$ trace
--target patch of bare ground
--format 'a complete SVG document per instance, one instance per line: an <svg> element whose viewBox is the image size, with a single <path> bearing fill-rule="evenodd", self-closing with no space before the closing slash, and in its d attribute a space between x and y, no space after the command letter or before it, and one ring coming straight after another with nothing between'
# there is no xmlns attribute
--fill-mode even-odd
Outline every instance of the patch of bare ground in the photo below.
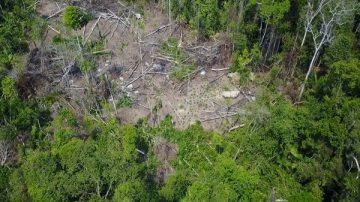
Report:
<svg viewBox="0 0 360 202"><path fill-rule="evenodd" d="M97 105L98 100L106 99L111 109L101 115L105 117L116 117L126 123L133 123L146 116L153 125L157 124L167 115L172 115L175 126L182 129L197 121L201 121L203 126L207 130L225 131L241 125L241 116L245 113L243 108L246 103L255 99L256 87L241 88L238 82L237 76L227 74L231 59L231 48L227 39L220 34L207 42L196 42L189 31L175 21L169 22L168 16L162 13L160 8L153 5L141 15L135 9L116 2L109 1L105 4L98 5L93 1L92 5L81 3L82 6L89 8L95 17L87 26L77 32L70 32L62 26L62 9L66 5L52 1L41 1L37 12L44 16L51 16L45 44L50 42L55 35L64 34L80 35L89 41L101 39L105 41L104 54L97 59L97 70L90 75L85 76L76 74L71 75L66 73L74 62L72 55L76 54L76 50L63 50L61 61L57 61L57 66L64 70L59 82L67 96L67 100L74 109L91 111L89 105ZM176 63L161 53L160 45L171 36L178 39L178 47L184 51L186 64L192 64L195 68L187 78L182 81L171 80L169 77ZM133 102L133 106L122 108L116 105L123 96L129 96ZM238 95L228 99L222 94L226 91L237 91Z"/></svg>
<svg viewBox="0 0 360 202"><path fill-rule="evenodd" d="M176 159L177 154L178 150L177 145L171 143L165 139L160 137L154 139L154 145L153 147L154 153L157 158L161 164L162 165L157 168L156 176L155 177L155 181L161 184L165 183L168 176L174 173L175 171L173 167L171 166L169 162Z"/></svg>

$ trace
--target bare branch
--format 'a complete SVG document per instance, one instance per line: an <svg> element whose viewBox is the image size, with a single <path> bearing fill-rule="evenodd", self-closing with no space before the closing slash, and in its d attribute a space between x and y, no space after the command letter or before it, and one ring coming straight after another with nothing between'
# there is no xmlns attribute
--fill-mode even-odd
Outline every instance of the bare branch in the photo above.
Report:
<svg viewBox="0 0 360 202"><path fill-rule="evenodd" d="M49 28L55 32L59 34L61 34L60 31L56 30L56 29L49 25L48 26Z"/></svg>
<svg viewBox="0 0 360 202"><path fill-rule="evenodd" d="M170 24L164 25L151 32L143 37L144 38L146 38L160 31L161 30L166 28L172 25L171 22Z"/></svg>
<svg viewBox="0 0 360 202"><path fill-rule="evenodd" d="M99 22L102 17L103 16L99 16L97 20L92 27L90 32L86 38L83 45L85 45L93 32L96 26Z"/></svg>
<svg viewBox="0 0 360 202"><path fill-rule="evenodd" d="M357 158L353 155L352 157L354 160L358 170L358 174L356 178L357 180L359 178L360 168L359 162L358 162Z"/></svg>
<svg viewBox="0 0 360 202"><path fill-rule="evenodd" d="M65 8L63 8L59 10L55 13L46 18L47 20L56 16L63 12Z"/></svg>
<svg viewBox="0 0 360 202"><path fill-rule="evenodd" d="M12 144L8 141L0 141L0 166L3 166L13 157L14 153L13 149L11 148Z"/></svg>
<svg viewBox="0 0 360 202"><path fill-rule="evenodd" d="M311 12L312 4L308 2L310 10L307 11L307 24L304 37L306 37L306 33L309 32L311 33L315 50L305 78L300 90L299 97L298 101L300 101L304 92L306 83L312 71L313 67L317 60L321 50L323 46L332 42L335 38L334 33L334 27L347 23L347 19L351 17L354 13L355 9L358 5L348 5L346 2L340 1L339 2L331 0L321 0L318 8L315 13ZM312 21L318 16L321 23L320 27Z"/></svg>

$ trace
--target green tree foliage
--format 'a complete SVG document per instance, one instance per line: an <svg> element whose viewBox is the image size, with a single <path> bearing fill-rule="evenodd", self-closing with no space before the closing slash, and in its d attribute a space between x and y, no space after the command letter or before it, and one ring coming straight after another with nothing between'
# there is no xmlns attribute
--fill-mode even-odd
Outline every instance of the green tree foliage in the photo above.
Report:
<svg viewBox="0 0 360 202"><path fill-rule="evenodd" d="M184 170L179 170L173 175L169 176L165 185L160 191L160 195L166 199L168 201L179 201L184 197L189 186L190 184L191 186L191 181L188 176L188 171Z"/></svg>
<svg viewBox="0 0 360 202"><path fill-rule="evenodd" d="M130 200L135 196L141 196L138 192L140 187L145 186L140 177L142 167L142 163L137 161L137 156L136 145L138 141L135 128L130 126L119 127L110 123L109 126L101 125L97 125L101 131L95 136L86 141L78 139L73 135L68 138L63 144L53 144L50 151L37 150L28 153L23 160L27 162L23 164L20 169L24 174L25 184L29 195L33 200L40 201L51 200L49 201L78 200L90 200L94 195L100 199L111 198L115 192L116 197L129 197ZM77 124L71 123L72 115L64 111L61 120L54 120L68 123L68 127L76 127ZM60 140L54 139L53 141L57 142ZM60 135L55 132L54 136ZM56 130L63 130L61 127ZM144 189L143 194L147 192ZM142 196L143 199L147 197Z"/></svg>
<svg viewBox="0 0 360 202"><path fill-rule="evenodd" d="M254 105L266 107L256 117L265 116L265 119L249 116L245 127L224 136L214 133L205 132L198 123L183 131L173 128L170 116L155 129L141 124L136 128L130 125L120 126L116 120L111 120L106 124L87 118L80 122L68 109L62 112L50 127L60 131L65 129L72 131L66 140L51 140L63 144L53 144L49 147L28 152L22 159L23 163L18 172L23 173L24 179L25 193L18 192L17 197L24 197L28 196L34 200L41 200L45 197L55 200L89 200L94 198L130 201L140 201L164 199L170 201L206 201L226 199L228 201L258 201L267 200L272 189L276 187L276 197L296 201L304 199L311 201L320 201L324 199L323 188L338 186L343 190L355 190L359 183L350 180L356 177L356 168L347 173L346 163L353 161L352 156L359 155L359 131L356 124L360 119L359 115L360 107L358 100L347 99L340 95L334 94L320 102L315 98L309 99L309 103L299 108L294 107L280 96L260 98ZM169 162L175 171L167 180L164 185L157 185L150 176L154 176L158 165L149 147L152 141L145 141L144 137L156 140L159 135L178 145L177 160ZM331 193L334 198L348 198L357 192L347 194ZM86 132L88 136L86 140L81 140L77 134ZM19 182L10 177L10 185L19 187ZM144 152L147 156L145 162L138 150ZM53 137L60 135L54 130ZM347 184L338 184L345 179ZM275 104L266 102L273 99Z"/></svg>
<svg viewBox="0 0 360 202"><path fill-rule="evenodd" d="M128 96L124 95L126 96L121 97L118 101L116 105L116 106L120 108L126 107L130 107L134 104L133 103L132 99Z"/></svg>
<svg viewBox="0 0 360 202"><path fill-rule="evenodd" d="M48 118L47 110L39 108L37 103L32 100L23 100L19 95L16 80L2 72L11 70L14 61L17 55L27 52L28 48L27 41L30 38L25 30L31 30L32 26L32 20L34 17L33 10L31 6L34 2L30 0L20 1L17 0L13 1L4 0L6 1L1 1L0 30L0 46L2 47L0 50L0 112L2 116L0 120L0 140L12 141L19 135L24 135L29 136L30 143L33 139L31 135L31 131L34 125L41 127L47 122Z"/></svg>
<svg viewBox="0 0 360 202"><path fill-rule="evenodd" d="M219 15L219 8L216 1L210 0L204 0L200 1L195 1L194 5L192 6L195 6L195 17L190 20L190 25L194 28L199 31L199 36L203 36L208 37L215 34L219 29L220 28Z"/></svg>
<svg viewBox="0 0 360 202"><path fill-rule="evenodd" d="M47 26L47 22L41 18L39 17L34 17L34 18L31 23L31 39L35 41L37 40L41 40L45 33Z"/></svg>
<svg viewBox="0 0 360 202"><path fill-rule="evenodd" d="M3 201L7 201L9 197L8 196L10 190L8 190L9 184L9 174L10 170L8 168L4 167L0 167L0 200Z"/></svg>
<svg viewBox="0 0 360 202"><path fill-rule="evenodd" d="M20 54L26 53L28 50L27 41L26 41L28 37L25 31L31 28L31 24L33 17L33 9L29 8L33 1L31 0L13 0L5 0L0 2L1 3L0 16L0 71L4 68L11 69L12 67L11 63L15 56L15 55Z"/></svg>
<svg viewBox="0 0 360 202"><path fill-rule="evenodd" d="M327 79L328 81L328 85L335 87L337 87L334 85L341 85L343 91L349 95L359 97L360 93L360 70L359 66L360 64L360 60L358 59L351 59L349 60L341 60L336 62L331 65L329 74Z"/></svg>
<svg viewBox="0 0 360 202"><path fill-rule="evenodd" d="M9 185L7 188L9 192L10 197L7 199L10 199L10 201L27 201L31 200L30 196L28 195L28 191L25 183L23 174L22 170L18 169L15 169L11 174L9 177Z"/></svg>
<svg viewBox="0 0 360 202"><path fill-rule="evenodd" d="M113 200L116 201L132 202L133 201L145 201L149 199L146 192L143 181L135 180L133 181L129 181L119 185L116 189L115 192Z"/></svg>
<svg viewBox="0 0 360 202"><path fill-rule="evenodd" d="M335 62L337 62L341 60L348 60L352 58L353 47L355 39L354 33L350 32L342 33L337 33L336 36L335 40L327 49L324 56L325 64L329 65L330 66Z"/></svg>
<svg viewBox="0 0 360 202"><path fill-rule="evenodd" d="M234 54L234 57L232 65L232 71L237 72L240 74L240 80L241 84L245 83L248 80L250 72L249 66L248 66L251 62L251 57L248 50L246 49L244 49L241 54L238 53Z"/></svg>
<svg viewBox="0 0 360 202"><path fill-rule="evenodd" d="M63 22L64 20L64 25L71 28L75 30L79 29L86 25L92 18L92 16L88 13L80 8L80 7L73 6L69 6L65 8L64 13Z"/></svg>
<svg viewBox="0 0 360 202"><path fill-rule="evenodd" d="M231 71L238 72L240 75L240 81L242 84L249 80L250 74L251 71L255 71L257 66L261 60L262 59L262 55L259 49L257 44L255 44L253 48L249 52L247 48L243 49L242 53L236 52L233 56L233 62L231 67Z"/></svg>
<svg viewBox="0 0 360 202"><path fill-rule="evenodd" d="M182 0L178 1L171 1L172 6L172 10L175 16L176 16L190 25L194 30L198 31L198 37L208 37L216 33L221 28L220 21L220 10L219 5L217 1L209 0Z"/></svg>
<svg viewBox="0 0 360 202"><path fill-rule="evenodd" d="M247 114L240 117L243 127L221 134L204 130L199 122L183 130L176 130L169 115L157 126L150 127L145 119L134 125L120 124L116 118L76 112L61 105L50 121L46 103L40 98L22 98L15 77L9 74L14 65L15 58L28 51L29 40L41 40L47 23L34 15L31 0L2 0L0 4L0 140L17 144L15 161L0 167L0 201L270 201L281 198L290 201L357 201L360 196L360 186L358 162L360 158L360 105L359 16L347 16L347 20L353 20L345 26L336 28L329 43L321 48L317 57L319 62L311 75L304 101L295 105L275 90L281 82L276 82L282 72L294 68L294 75L301 79L301 71L309 62L313 49L307 36L304 46L300 45L307 1L274 0L248 1L220 0L178 0L170 1L172 15L195 31L198 39L208 39L220 32L225 32L231 40L234 52L231 70L239 73L243 84L249 81L251 73L258 71L270 74L271 82L262 87L263 94L246 106ZM172 59L175 67L171 75L178 79L186 78L194 69L185 63L185 54L176 38L171 38L161 44L160 49L163 54ZM95 59L90 60L85 56L104 49L104 42L89 42L81 48L85 52L72 57L85 75L96 69ZM79 7L69 6L64 11L64 24L73 29L80 29L91 20L91 15ZM53 45L64 50L77 50L82 43L81 37L56 36L53 40ZM168 144L162 146L177 152L172 159L160 160L159 155L168 155L153 149L160 139ZM132 101L125 97L119 100L118 107L129 107ZM321 18L317 15L314 19L314 27L321 27ZM346 0L347 5L356 4L355 0ZM296 77L282 78L291 83ZM330 6L322 11L328 17ZM161 107L161 103L152 110L157 112ZM330 7L339 1L331 1ZM162 176L164 183L158 181Z"/></svg>
<svg viewBox="0 0 360 202"><path fill-rule="evenodd" d="M33 125L38 124L45 123L47 120L46 116L47 112L36 107L36 104L31 104L33 103L21 100L18 96L17 90L15 85L15 81L11 77L7 76L2 79L0 87L0 111L3 116L0 122L0 139L5 140L11 140L15 138L19 133L23 133L31 130Z"/></svg>
<svg viewBox="0 0 360 202"><path fill-rule="evenodd" d="M282 25L280 24L284 18L286 13L289 11L290 7L290 0L263 0L259 1L251 0L249 5L254 5L256 4L261 5L260 13L261 19L262 17L265 21L267 23L275 25Z"/></svg>

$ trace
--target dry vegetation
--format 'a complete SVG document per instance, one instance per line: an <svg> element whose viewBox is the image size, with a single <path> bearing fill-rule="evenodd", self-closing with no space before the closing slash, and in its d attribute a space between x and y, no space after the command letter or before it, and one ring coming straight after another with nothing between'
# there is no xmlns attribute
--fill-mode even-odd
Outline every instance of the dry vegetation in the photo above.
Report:
<svg viewBox="0 0 360 202"><path fill-rule="evenodd" d="M226 36L218 35L210 40L201 42L194 42L193 34L181 25L174 22L169 23L168 17L156 6L149 7L139 19L139 10L133 7L127 7L115 1L80 3L80 5L91 9L94 19L79 31L70 31L62 25L62 11L67 4L53 1L41 1L38 6L38 12L47 18L49 23L46 35L39 48L35 48L29 56L28 66L34 66L35 59L38 66L44 67L38 77L38 85L24 91L28 94L38 88L43 88L50 84L52 91L65 93L61 102L66 102L80 114L100 105L101 100L107 100L108 110L102 110L102 117L116 116L123 122L135 122L140 118L147 117L151 124L156 124L167 115L171 115L174 119L175 127L184 128L200 119L206 129L214 129L220 131L228 130L238 125L240 120L238 114L244 113L243 105L254 99L256 91L253 87L241 88L236 74L229 78L227 71L231 62L231 48ZM57 36L70 37L82 36L81 47L94 41L103 43L101 50L96 50L92 52L90 57L95 57L96 69L87 75L81 74L76 66L76 56L84 52L79 45L53 45L52 40ZM180 80L171 76L179 61L163 52L161 46L170 39L176 39L178 49L182 52L184 59L180 63L194 67ZM243 93L235 98L224 98L221 94L225 91L239 91ZM124 106L117 104L125 98L129 100L128 104ZM38 54L42 54L45 61L37 61ZM61 68L62 72L54 71Z"/></svg>

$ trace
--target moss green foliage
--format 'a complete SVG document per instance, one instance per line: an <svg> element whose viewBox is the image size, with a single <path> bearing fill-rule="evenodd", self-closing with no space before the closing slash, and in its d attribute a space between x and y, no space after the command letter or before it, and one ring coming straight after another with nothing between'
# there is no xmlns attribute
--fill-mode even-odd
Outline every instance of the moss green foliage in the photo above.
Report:
<svg viewBox="0 0 360 202"><path fill-rule="evenodd" d="M342 90L348 94L349 95L359 97L360 93L360 67L359 69L360 64L360 60L358 59L352 59L348 60L343 60L336 62L331 65L329 74L327 79L329 85L334 87L337 85L341 85Z"/></svg>
<svg viewBox="0 0 360 202"><path fill-rule="evenodd" d="M5 167L0 167L0 200L3 201L7 201L8 199L8 194L9 190L8 189L9 185L9 181L8 177L10 172L10 169Z"/></svg>
<svg viewBox="0 0 360 202"><path fill-rule="evenodd" d="M23 69L20 59L28 50L27 40L34 39L42 34L42 25L36 26L31 22L34 20L33 10L30 6L35 1L27 0L22 1L18 0L5 0L0 2L0 88L0 132L1 154L6 156L6 147L8 147L7 153L11 153L15 148L11 145L17 146L16 142L20 144L21 138L26 137L28 146L36 149L36 142L37 136L36 131L32 128L39 127L43 127L47 123L49 116L46 109L39 107L40 101L36 102L31 99L24 100L21 96L21 92L17 89L17 82L13 77L6 73L12 70L16 71L18 68ZM29 201L30 199L25 191L26 187L20 170L13 169L13 167L5 164L0 166L0 201ZM18 156L22 156L21 151L19 148ZM31 37L27 34L31 32ZM12 159L12 156L7 157Z"/></svg>
<svg viewBox="0 0 360 202"><path fill-rule="evenodd" d="M86 25L92 18L91 14L90 14L79 7L73 6L69 6L65 8L64 13L63 22L64 20L64 25L71 28L75 30L79 29Z"/></svg>
<svg viewBox="0 0 360 202"><path fill-rule="evenodd" d="M149 199L144 186L144 183L139 180L135 180L133 181L129 181L119 185L116 189L115 192L113 199L115 201L145 201Z"/></svg>
<svg viewBox="0 0 360 202"><path fill-rule="evenodd" d="M106 197L111 198L115 192L115 197L123 198L128 197L131 199L135 197L142 197L142 200L146 199L146 184L141 177L145 165L140 161L140 157L135 149L142 147L137 146L141 141L135 128L131 126L118 126L116 120L110 120L107 125L97 124L94 120L91 124L97 127L97 132L86 141L76 138L75 134L61 144L52 144L51 150L45 149L29 152L26 156L26 162L20 168L26 182L27 192L30 197L34 200L41 201L48 200L55 201L64 200L71 198L74 200L90 200L96 197L100 199ZM75 125L71 124L72 116L66 109L57 121L63 122L61 127L69 127L72 125L71 129L75 129L80 123ZM144 189L143 196L138 193L140 188ZM60 128L55 128L55 130L63 130ZM87 128L89 131L93 128ZM59 142L54 139L53 142ZM58 135L55 131L54 135Z"/></svg>
<svg viewBox="0 0 360 202"><path fill-rule="evenodd" d="M171 2L173 15L183 21L190 24L193 29L198 31L198 37L209 37L224 28L230 28L234 30L235 35L241 36L237 34L250 31L253 27L251 23L248 25L241 24L246 20L251 20L245 18L244 15L247 10L248 14L246 17L250 17L254 16L260 17L267 23L282 27L283 28L288 28L288 24L283 24L284 19L289 10L291 5L289 0L281 0L277 1L267 0L255 1L257 0L243 1L223 1L201 0L173 0ZM239 30L240 26L248 26L243 30ZM258 5L261 5L261 9L257 10ZM242 38L247 36L241 35Z"/></svg>
<svg viewBox="0 0 360 202"><path fill-rule="evenodd" d="M0 12L0 67L0 71L4 68L9 69L13 68L11 62L16 54L22 54L28 52L27 40L27 34L23 30L28 30L31 26L33 18L34 17L32 12L33 10L28 8L33 1L29 0L24 1L18 0L5 0L0 2L1 7Z"/></svg>
<svg viewBox="0 0 360 202"><path fill-rule="evenodd" d="M193 66L189 65L184 65L180 66L177 66L172 70L170 75L170 79L177 80L183 80L187 78L193 72L195 68Z"/></svg>
<svg viewBox="0 0 360 202"><path fill-rule="evenodd" d="M96 41L94 41L88 42L85 46L85 51L91 53L91 52L95 52L104 50L105 45L104 41L100 40Z"/></svg>
<svg viewBox="0 0 360 202"><path fill-rule="evenodd" d="M178 45L179 41L175 38L170 37L170 38L165 41L161 44L161 49L162 53L172 58L177 62L182 62L184 59L184 55L183 51Z"/></svg>
<svg viewBox="0 0 360 202"><path fill-rule="evenodd" d="M251 59L248 51L246 50L248 49L244 49L242 53L242 54L237 53L235 54L234 55L233 61L231 69L232 69L232 71L238 72L240 75L240 83L243 84L247 81L249 77L250 71L247 65L251 62Z"/></svg>
<svg viewBox="0 0 360 202"><path fill-rule="evenodd" d="M15 82L10 76L6 76L5 71L12 68L11 64L15 55L27 51L27 46L23 32L24 26L20 26L21 22L25 22L22 24L27 24L26 18L26 14L22 13L21 8L17 4L21 3L18 1L6 1L8 0L0 2L1 9L0 14L0 46L2 47L0 50L0 96L0 111L3 116L0 122L0 133L1 139L10 139L15 137L14 131L16 127L11 124L7 124L7 120L11 117L13 110L10 109L16 105L15 101L19 101L18 96L16 89ZM1 8L4 6L6 8Z"/></svg>
<svg viewBox="0 0 360 202"><path fill-rule="evenodd" d="M133 103L132 99L128 96L124 96L120 98L117 103L117 107L123 108L127 107L131 107Z"/></svg>
<svg viewBox="0 0 360 202"><path fill-rule="evenodd" d="M80 69L83 74L86 74L95 70L96 70L96 63L94 61L88 60L83 60L81 63Z"/></svg>
<svg viewBox="0 0 360 202"><path fill-rule="evenodd" d="M261 61L262 57L261 53L256 43L253 48L249 52L245 47L241 53L241 55L239 52L235 52L233 56L233 62L231 67L231 71L240 73L240 83L243 84L247 82L250 78L250 72L255 71L258 63Z"/></svg>
<svg viewBox="0 0 360 202"><path fill-rule="evenodd" d="M143 30L145 29L145 23L146 22L142 21L138 23L138 27Z"/></svg>
<svg viewBox="0 0 360 202"><path fill-rule="evenodd" d="M187 64L184 64L185 56L184 52L180 46L179 48L179 43L177 39L175 38L170 38L166 40L166 41L162 43L161 48L162 53L168 57L173 61L174 65L170 74L170 79L177 80L182 80L188 78L189 75L193 72L195 68L191 65Z"/></svg>
<svg viewBox="0 0 360 202"><path fill-rule="evenodd" d="M119 46L120 51L123 52L124 50L128 45L127 43L121 42Z"/></svg>
<svg viewBox="0 0 360 202"><path fill-rule="evenodd" d="M167 179L167 183L163 186L159 192L161 196L162 197L168 201L178 201L182 199L185 195L188 187L191 185L191 181L188 177L188 175L187 171L183 170L184 171L179 171L172 175Z"/></svg>
<svg viewBox="0 0 360 202"><path fill-rule="evenodd" d="M41 39L45 33L45 32L47 28L47 22L43 19L39 17L35 17L31 22L31 38L34 40L41 40Z"/></svg>
<svg viewBox="0 0 360 202"><path fill-rule="evenodd" d="M208 37L214 34L221 28L220 19L221 3L216 1L208 0L181 0L179 1L171 1L172 6L172 10L175 16L184 21L190 24L193 29L198 31L198 37L202 38L203 37Z"/></svg>
<svg viewBox="0 0 360 202"><path fill-rule="evenodd" d="M274 1L270 0L262 0L259 2L254 0L250 0L250 6L255 6L255 5L260 3L261 5L260 15L267 23L274 24L280 24L289 10L290 8L290 0L278 0Z"/></svg>
<svg viewBox="0 0 360 202"><path fill-rule="evenodd" d="M35 103L25 101L21 100L19 96L15 85L15 81L11 77L7 76L1 79L0 90L0 112L2 115L0 122L0 140L12 140L17 137L20 133L25 133L30 131L33 125L40 124L46 122L47 118L46 118L47 111L39 109Z"/></svg>
<svg viewBox="0 0 360 202"><path fill-rule="evenodd" d="M82 74L88 75L96 70L98 64L97 64L96 60L102 55L101 51L104 50L105 42L101 40L90 41L83 45L84 41L81 36L72 36L68 37L60 35L58 35L53 38L52 43L56 48L57 51L63 55L65 51L66 56L73 59L76 63L76 64L80 69ZM81 51L79 50L81 47Z"/></svg>

